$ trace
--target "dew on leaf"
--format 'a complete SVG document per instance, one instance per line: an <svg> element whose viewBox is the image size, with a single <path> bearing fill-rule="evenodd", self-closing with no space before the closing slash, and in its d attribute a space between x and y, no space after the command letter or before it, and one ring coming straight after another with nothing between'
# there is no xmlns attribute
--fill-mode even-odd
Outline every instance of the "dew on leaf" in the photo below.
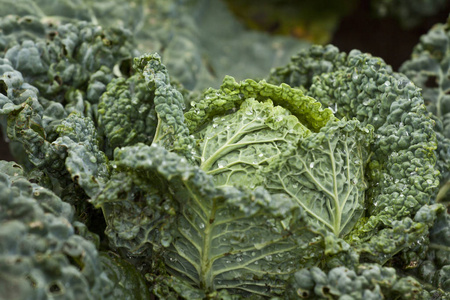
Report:
<svg viewBox="0 0 450 300"><path fill-rule="evenodd" d="M221 168L226 167L224 166L228 163L227 162L223 160L220 160L217 162L218 168Z"/></svg>

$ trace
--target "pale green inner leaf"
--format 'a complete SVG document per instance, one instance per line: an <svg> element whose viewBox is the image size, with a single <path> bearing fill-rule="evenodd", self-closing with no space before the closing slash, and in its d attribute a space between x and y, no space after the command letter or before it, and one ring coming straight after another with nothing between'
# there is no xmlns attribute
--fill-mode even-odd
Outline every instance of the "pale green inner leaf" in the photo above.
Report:
<svg viewBox="0 0 450 300"><path fill-rule="evenodd" d="M301 137L308 135L310 131L300 123L296 117L291 115L289 111L279 106L274 106L270 100L262 103L250 98L243 102L239 110L235 113L214 119L211 124L196 135L196 139L200 141L198 152L200 166L207 174L214 175L216 184L220 186L246 186L254 189L263 180L255 174L260 168L281 155L294 150L295 145Z"/></svg>

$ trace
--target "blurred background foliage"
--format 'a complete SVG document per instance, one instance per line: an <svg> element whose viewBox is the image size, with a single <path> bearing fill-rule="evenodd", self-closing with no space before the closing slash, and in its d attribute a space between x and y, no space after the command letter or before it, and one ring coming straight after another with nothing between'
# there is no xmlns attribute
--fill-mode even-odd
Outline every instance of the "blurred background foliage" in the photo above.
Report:
<svg viewBox="0 0 450 300"><path fill-rule="evenodd" d="M315 44L333 44L345 52L356 49L381 57L396 69L410 56L413 47L418 43L420 36L424 34L436 23L444 23L450 12L450 1L446 0L264 0L260 1L242 0L225 0L228 6L238 19L251 29L270 33L274 35L285 35L309 41Z"/></svg>
<svg viewBox="0 0 450 300"><path fill-rule="evenodd" d="M358 0L339 0L335 1L323 0L305 0L301 1L289 0L265 0L261 1L241 0L226 0L231 11L250 29L264 31L274 34L289 35L301 39L305 39L313 43L321 44L325 44L330 41L337 26L342 18L349 14L357 8Z"/></svg>
<svg viewBox="0 0 450 300"><path fill-rule="evenodd" d="M325 44L330 42L342 19L352 14L359 15L366 9L372 18L393 18L403 30L408 30L421 25L425 18L430 17L441 12L448 12L449 1L445 0L340 0L331 1L327 0L264 0L260 1L242 0L225 0L233 13L250 28L275 34L290 35L301 39L305 39L317 44ZM354 27L355 31L361 27ZM364 10L358 9L362 6Z"/></svg>

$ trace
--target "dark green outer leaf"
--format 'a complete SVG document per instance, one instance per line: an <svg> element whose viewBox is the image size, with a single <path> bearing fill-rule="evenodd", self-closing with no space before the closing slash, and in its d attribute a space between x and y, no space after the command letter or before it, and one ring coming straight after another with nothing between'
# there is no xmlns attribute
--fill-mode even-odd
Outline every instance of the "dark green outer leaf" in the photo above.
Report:
<svg viewBox="0 0 450 300"><path fill-rule="evenodd" d="M103 152L99 150L97 131L91 119L81 117L76 113L72 113L65 119L61 123L57 130L60 136L52 145L63 146L67 149L67 157L65 160L65 165L73 180L81 186L90 198L96 195L109 178L109 169L108 160Z"/></svg>
<svg viewBox="0 0 450 300"><path fill-rule="evenodd" d="M181 153L191 160L192 154L190 150L193 146L193 140L185 123L184 112L185 106L182 94L174 87L170 83L169 75L165 66L161 62L161 57L157 54L146 54L134 59L134 66L135 70L141 73L144 78L150 93L154 93L154 103L158 121L153 139L152 144L157 144L163 146L168 149Z"/></svg>
<svg viewBox="0 0 450 300"><path fill-rule="evenodd" d="M143 277L136 268L135 266L116 255L118 254L110 253L100 253L99 259L109 279L116 284L115 285L112 294L113 299L134 300L147 300L152 298L149 290Z"/></svg>
<svg viewBox="0 0 450 300"><path fill-rule="evenodd" d="M105 89L106 85L113 77L113 69L119 70L138 53L134 50L135 46L129 31L117 28L104 28L92 23L74 20L74 23L61 24L31 17L15 19L22 31L16 32L8 29L14 24L11 18L7 19L13 24L6 22L0 24L0 26L6 26L5 30L1 30L0 40L4 39L8 41L8 49L3 56L10 60L15 69L22 72L27 82L39 88L42 105L48 100L61 103L65 106L72 101L64 94L72 89L78 89L84 93L84 100L92 104L96 104L100 95ZM97 71L106 72L106 78L99 78ZM46 35L36 34L34 30L45 31ZM21 34L25 35L28 39L22 38ZM28 23L28 26L23 26L23 23ZM85 112L81 109L80 114Z"/></svg>
<svg viewBox="0 0 450 300"><path fill-rule="evenodd" d="M414 48L410 60L404 62L399 70L411 79L417 86L421 88L427 110L433 113L436 119L437 124L435 128L437 132L438 146L437 152L438 160L437 165L441 174L441 189L437 197L437 201L449 201L446 195L449 187L450 168L450 106L450 16L445 24L438 24L432 27L429 32L421 37L420 41Z"/></svg>
<svg viewBox="0 0 450 300"><path fill-rule="evenodd" d="M302 87L308 90L313 82L314 77L323 73L327 73L332 72L346 65L347 53L340 52L339 49L331 45L324 46L326 47L311 46L308 51L302 51L291 57L290 63L284 66L278 67L272 70L267 81L270 83L279 85L283 83L286 83L292 87Z"/></svg>
<svg viewBox="0 0 450 300"><path fill-rule="evenodd" d="M141 73L135 75L127 79L122 78L114 79L107 87L106 92L102 94L98 108L98 115L99 129L106 135L106 142L111 150L117 147L121 147L135 144L139 142L150 144L154 138L157 122L157 118L153 102L154 92L147 89L147 85Z"/></svg>
<svg viewBox="0 0 450 300"><path fill-rule="evenodd" d="M300 47L305 47L307 43L291 37L269 35L249 30L235 18L223 1L212 2L201 0L193 0L181 2L174 0L155 0L151 1L141 0L60 0L56 1L48 0L0 0L0 4L5 8L0 12L1 16L12 14L22 16L34 16L57 23L74 23L81 20L106 28L117 27L126 28L134 37L137 42L128 52L138 49L140 53L155 52L161 53L167 60L169 72L187 88L199 90L212 86L217 87L225 75L230 74L242 75L240 79L261 77L271 68L286 62L291 55ZM29 31L28 36L33 37L42 34ZM216 26L219 19L221 26Z"/></svg>
<svg viewBox="0 0 450 300"><path fill-rule="evenodd" d="M98 253L93 244L75 233L71 224L72 212L70 205L64 202L52 192L44 188L31 183L21 176L21 171L14 162L1 162L0 167L0 230L0 284L1 297L5 299L34 299L39 300L60 298L65 299L111 299L112 284L103 271L98 259ZM14 169L18 170L11 174Z"/></svg>
<svg viewBox="0 0 450 300"><path fill-rule="evenodd" d="M303 298L310 299L365 299L369 300L392 299L402 299L406 300L425 299L435 299L423 287L417 280L411 277L402 277L397 274L395 269L374 264L361 264L354 271L343 266L334 268L326 272L317 267L299 270L291 279L289 287L286 292L285 299Z"/></svg>
<svg viewBox="0 0 450 300"><path fill-rule="evenodd" d="M448 139L450 136L450 128L447 128L450 109L450 79L448 75L450 71L450 17L445 24L438 24L431 29L428 33L422 36L419 43L415 46L410 59L403 63L399 70L403 73L419 87L421 88L424 100L428 110L441 119L444 124L444 134Z"/></svg>
<svg viewBox="0 0 450 300"><path fill-rule="evenodd" d="M448 293L450 298L450 214L444 209L435 205L428 209L424 209L422 214L420 217L420 221L433 221L436 217L436 221L430 230L429 237L430 242L427 260L418 268L419 276L436 287L440 288Z"/></svg>

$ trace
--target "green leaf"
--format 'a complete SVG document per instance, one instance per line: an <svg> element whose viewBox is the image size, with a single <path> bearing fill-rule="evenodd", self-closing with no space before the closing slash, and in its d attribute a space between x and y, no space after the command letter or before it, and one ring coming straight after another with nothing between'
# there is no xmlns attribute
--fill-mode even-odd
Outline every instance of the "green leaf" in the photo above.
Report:
<svg viewBox="0 0 450 300"><path fill-rule="evenodd" d="M106 137L106 141L111 150L118 147L133 145L139 142L150 144L154 138L157 123L157 119L153 101L154 94L147 89L147 85L142 74L136 74L127 79L121 78L115 79L108 84L106 92L101 96L98 108L98 115L99 129L103 131Z"/></svg>
<svg viewBox="0 0 450 300"><path fill-rule="evenodd" d="M96 195L109 178L109 170L108 161L105 154L99 148L96 129L91 119L82 117L76 113L72 113L67 118L63 120L57 130L60 136L53 144L67 147L67 157L65 161L65 165L73 180L80 185L88 196L92 197Z"/></svg>
<svg viewBox="0 0 450 300"><path fill-rule="evenodd" d="M135 267L135 266L120 257L116 254L111 252L105 253L104 252L99 254L99 259L104 271L110 280L115 284L112 293L112 298L124 300L146 300L151 298L150 292L143 277Z"/></svg>
<svg viewBox="0 0 450 300"><path fill-rule="evenodd" d="M180 296L182 299L195 300L201 300L205 299L206 295L204 291L198 288L194 288L185 281L179 278L172 276L161 276L155 279L154 278L155 283L152 290L156 296L160 297L160 299L179 299Z"/></svg>
<svg viewBox="0 0 450 300"><path fill-rule="evenodd" d="M118 171L126 172L133 181L135 188L152 186L154 197L145 198L136 191L127 199L118 199L116 203L108 188L103 190L104 195L99 205L104 209L108 227L120 229L114 225L117 216L124 218L141 211L141 215L135 215L139 220L129 220L136 226L134 234L130 237L133 241L127 248L132 252L137 239L139 244L152 243L154 251L162 253L167 268L170 273L207 292L223 289L228 289L236 293L254 293L262 295L282 294L285 279L299 267L314 264L323 252L321 245L321 235L317 234L307 223L301 209L285 195L272 196L262 188L257 188L253 191L241 190L231 187L216 187L211 177L198 168L187 163L186 159L157 146L138 145L115 150L115 162ZM153 223L140 227L140 220L144 215L159 215L159 221L154 218ZM125 208L120 215L108 213L107 206L117 205ZM157 213L164 205L166 210L172 207L171 213L163 215ZM126 239L128 234L117 231L116 235ZM122 247L128 244L122 241Z"/></svg>
<svg viewBox="0 0 450 300"><path fill-rule="evenodd" d="M325 106L332 108L338 118L357 119L364 125L369 124L374 127L374 138L370 145L370 156L365 174L367 176L368 188L366 192L367 206L366 215L347 239L353 245L363 243L379 232L378 228L391 227L393 219L399 221L407 217L412 218L422 205L434 202L439 180L436 166L436 134L433 128L434 122L426 111L420 89L403 75L392 71L391 67L380 58L355 50L348 53L339 52L337 48L329 45L324 47L316 45L305 51L300 51L287 66L274 72L271 78L276 83L285 82L294 86L298 84L308 89L307 95L315 98ZM445 154L446 150L441 148L440 152Z"/></svg>
<svg viewBox="0 0 450 300"><path fill-rule="evenodd" d="M256 175L258 170L280 156L286 156L293 151L299 139L310 134L310 130L301 124L295 116L291 115L289 111L279 106L274 106L270 99L262 103L250 98L243 102L237 112L222 117L218 116L206 127L194 135L198 145L198 162L201 169L214 176L215 183L218 185L255 187L261 184L263 177Z"/></svg>
<svg viewBox="0 0 450 300"><path fill-rule="evenodd" d="M192 147L193 142L188 129L184 121L183 111L185 107L183 96L176 88L171 85L169 75L165 66L161 62L161 57L157 54L147 54L134 59L134 69L143 74L149 92L154 93L154 103L157 116L157 125L152 143L164 146L165 148L180 152L187 156L191 156L190 152L187 148Z"/></svg>
<svg viewBox="0 0 450 300"><path fill-rule="evenodd" d="M420 41L414 48L410 59L404 62L400 68L400 71L413 81L421 90L427 110L433 113L436 123L435 129L438 143L436 154L438 159L437 166L441 174L440 179L441 188L437 197L438 202L443 200L448 202L448 197L447 193L450 182L450 157L449 153L450 137L450 80L449 73L450 51L450 16L446 23L433 26L427 33L421 36Z"/></svg>
<svg viewBox="0 0 450 300"><path fill-rule="evenodd" d="M385 299L403 299L407 300L422 299L434 299L417 280L411 277L402 277L396 273L395 269L374 264L361 264L354 270L342 266L330 269L327 273L317 267L300 270L294 274L289 282L290 283L286 293L286 299L302 298L313 299L366 299L370 300Z"/></svg>
<svg viewBox="0 0 450 300"><path fill-rule="evenodd" d="M271 193L279 192L287 194L301 207L307 212L313 222L339 236L343 236L351 230L365 209L365 191L367 187L364 170L368 154L367 148L370 141L372 131L371 127L362 127L357 120L349 121L344 120L336 122L330 122L318 133L314 133L301 140L295 152L287 157L282 156L278 160L271 163L262 173L266 179L265 186Z"/></svg>
<svg viewBox="0 0 450 300"><path fill-rule="evenodd" d="M95 245L88 240L75 233L75 229L72 225L73 215L72 207L49 190L30 182L21 176L20 171L10 172L17 168L17 164L0 162L0 238L1 242L0 251L0 285L1 297L5 299L99 299L112 299L111 294L114 285L106 276L101 266Z"/></svg>

